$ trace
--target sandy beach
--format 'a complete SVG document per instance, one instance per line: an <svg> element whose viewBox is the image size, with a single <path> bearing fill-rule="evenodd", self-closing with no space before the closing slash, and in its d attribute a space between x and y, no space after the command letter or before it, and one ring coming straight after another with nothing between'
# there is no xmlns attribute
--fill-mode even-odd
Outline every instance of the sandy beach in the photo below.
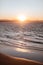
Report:
<svg viewBox="0 0 43 65"><path fill-rule="evenodd" d="M25 59L21 58L14 57L5 55L0 53L0 65L25 65L23 64L28 65L43 65L43 64L40 63L35 61Z"/></svg>
<svg viewBox="0 0 43 65"><path fill-rule="evenodd" d="M0 45L0 53L3 54L8 55L14 57L22 58L34 61L41 63L43 63L43 59L42 61L43 58L43 54L42 51L33 50L29 49L24 49L13 47L4 45ZM1 56L0 55L0 57L1 57ZM2 56L2 58L3 58L3 57ZM0 60L1 60L1 59L0 58Z"/></svg>

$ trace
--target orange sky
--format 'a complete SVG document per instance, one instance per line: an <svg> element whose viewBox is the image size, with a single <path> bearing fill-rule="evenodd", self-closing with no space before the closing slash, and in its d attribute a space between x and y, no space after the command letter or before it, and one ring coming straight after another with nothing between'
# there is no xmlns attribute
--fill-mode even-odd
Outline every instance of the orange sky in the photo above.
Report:
<svg viewBox="0 0 43 65"><path fill-rule="evenodd" d="M14 20L18 18L16 17L20 14L21 16L21 14L25 16L27 18L25 19L32 20L43 20L43 0L0 0L0 19L5 19Z"/></svg>

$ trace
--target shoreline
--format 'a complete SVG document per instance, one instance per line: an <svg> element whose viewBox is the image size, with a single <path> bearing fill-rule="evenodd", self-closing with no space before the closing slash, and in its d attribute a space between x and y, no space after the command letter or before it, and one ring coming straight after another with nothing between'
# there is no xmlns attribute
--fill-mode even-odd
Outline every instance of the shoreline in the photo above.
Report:
<svg viewBox="0 0 43 65"><path fill-rule="evenodd" d="M0 53L0 64L3 65L25 65L23 64L28 65L42 65L43 63L38 62L34 61L21 58L15 57L14 57L7 55Z"/></svg>
<svg viewBox="0 0 43 65"><path fill-rule="evenodd" d="M23 49L15 47L6 46L4 45L0 45L0 53L8 55L15 57L23 58L28 59L35 61L37 61L43 63L43 52L41 51L29 49Z"/></svg>

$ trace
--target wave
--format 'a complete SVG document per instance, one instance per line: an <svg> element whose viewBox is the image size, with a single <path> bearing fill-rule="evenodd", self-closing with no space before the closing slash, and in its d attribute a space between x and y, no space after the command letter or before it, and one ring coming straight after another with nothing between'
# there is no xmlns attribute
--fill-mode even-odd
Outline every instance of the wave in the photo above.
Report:
<svg viewBox="0 0 43 65"><path fill-rule="evenodd" d="M43 48L43 31L39 32L41 31L36 31L35 29L30 31L28 31L30 28L31 30L31 26L29 29L28 27L26 32L26 29L24 32L24 28L25 29L27 28L25 27L21 30L19 29L21 28L14 24L9 23L11 24L7 23L1 23L0 26L0 43L1 45L5 45L17 47L26 48L38 49L42 50ZM41 27L40 29L42 30ZM36 27L36 29L37 29L37 28Z"/></svg>
<svg viewBox="0 0 43 65"><path fill-rule="evenodd" d="M34 34L31 35L27 34L28 36L27 37L25 33L27 32L24 32L24 34L22 34L18 32L18 33L13 33L13 34L11 33L11 34L4 34L4 37L2 33L2 37L0 37L0 43L1 45L13 46L13 47L19 47L19 48L27 48L27 49L30 48L30 49L40 50L43 51L43 39L40 40L36 39L37 37L34 37ZM28 33L30 33L29 31ZM23 32L22 32L23 33ZM32 32L31 33L32 33ZM25 34L25 35L24 35Z"/></svg>

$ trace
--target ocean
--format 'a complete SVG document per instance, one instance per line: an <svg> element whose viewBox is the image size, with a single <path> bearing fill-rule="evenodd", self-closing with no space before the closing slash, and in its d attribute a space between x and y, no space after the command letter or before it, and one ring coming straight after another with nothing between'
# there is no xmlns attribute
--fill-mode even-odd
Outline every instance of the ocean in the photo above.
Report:
<svg viewBox="0 0 43 65"><path fill-rule="evenodd" d="M40 59L39 58L37 58L39 62L39 60L42 61L42 58L43 58L43 22L33 22L33 23L27 23L26 24L22 26L22 25L20 25L18 23L12 23L12 22L0 22L0 53L3 52L2 49L3 49L3 47L1 48L1 45L3 46L3 45L8 46L8 48L12 47L12 48L18 48L18 50L20 50L20 49L27 49L28 50L30 49L30 50L36 50L34 52L37 51L38 54L39 54L40 57ZM22 56L22 57L26 57L26 55L25 54L22 56L22 53L21 53L21 56L20 55L18 57L21 57ZM13 56L15 56L20 53L18 53ZM30 58L27 54L27 58ZM38 55L35 52L36 56ZM6 46L4 50L7 48ZM9 51L9 49L6 50ZM13 50L13 53L14 53L14 50ZM11 50L10 51L12 52ZM33 57L31 58L32 59ZM21 48L19 49L19 48ZM25 53L25 51L24 52ZM38 51L40 51L38 52ZM4 51L5 52L5 51ZM17 52L17 51L16 51ZM19 52L19 51L18 52ZM22 51L21 52L22 52ZM9 52L8 52L9 53ZM40 53L39 52L40 52ZM11 54L11 53L10 53ZM34 54L34 53L33 53ZM42 55L41 55L42 54Z"/></svg>

